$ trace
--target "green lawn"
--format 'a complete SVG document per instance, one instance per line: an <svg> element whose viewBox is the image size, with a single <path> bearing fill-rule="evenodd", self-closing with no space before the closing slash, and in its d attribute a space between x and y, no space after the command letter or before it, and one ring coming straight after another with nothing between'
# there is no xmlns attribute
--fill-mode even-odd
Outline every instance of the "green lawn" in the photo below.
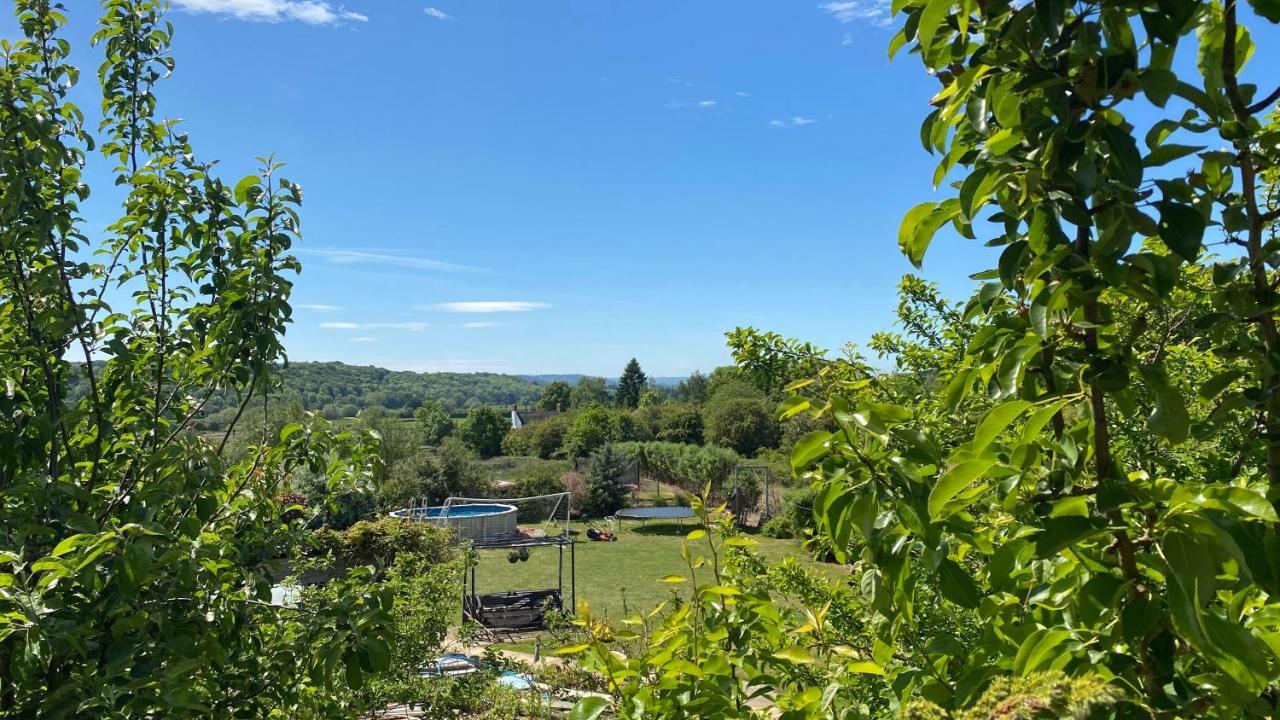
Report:
<svg viewBox="0 0 1280 720"><path fill-rule="evenodd" d="M592 542L586 540L585 525L574 523L574 529L583 531L576 546L577 588L578 598L587 600L595 613L617 618L624 614L623 597L630 612L647 611L669 597L672 588L683 589L680 585L661 583L660 579L668 575L687 575L688 570L680 554L680 546L685 534L696 527L693 520L686 520L682 528L678 523L650 522L643 526L629 522L623 525L617 542ZM481 551L477 575L477 587L480 592L551 588L556 586L557 548L532 548L529 561L509 563L505 551ZM779 540L756 535L759 552L772 562L791 555L810 563L808 556L795 540ZM569 556L565 550L565 587L568 594ZM837 566L821 565L834 575L841 571Z"/></svg>

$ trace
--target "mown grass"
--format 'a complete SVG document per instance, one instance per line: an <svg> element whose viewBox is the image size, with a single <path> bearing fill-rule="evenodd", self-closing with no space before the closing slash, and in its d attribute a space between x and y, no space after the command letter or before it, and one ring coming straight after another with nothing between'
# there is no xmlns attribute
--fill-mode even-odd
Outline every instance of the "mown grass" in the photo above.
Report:
<svg viewBox="0 0 1280 720"><path fill-rule="evenodd" d="M593 614L619 618L631 612L646 612L668 598L671 592L687 592L687 586L660 582L667 575L688 575L688 568L680 553L681 543L687 533L697 527L692 519L683 523L651 521L642 526L628 521L621 529L617 542L592 542L585 539L586 524L574 523L574 529L581 531L576 546L577 597L591 605ZM555 547L533 548L527 561L509 563L504 550L481 550L476 579L480 593L556 587L557 551ZM790 555L833 575L842 572L837 566L814 563L796 540L777 540L756 534L756 550L772 563ZM565 601L569 603L569 552L565 549ZM699 541L698 554L705 554L705 541Z"/></svg>

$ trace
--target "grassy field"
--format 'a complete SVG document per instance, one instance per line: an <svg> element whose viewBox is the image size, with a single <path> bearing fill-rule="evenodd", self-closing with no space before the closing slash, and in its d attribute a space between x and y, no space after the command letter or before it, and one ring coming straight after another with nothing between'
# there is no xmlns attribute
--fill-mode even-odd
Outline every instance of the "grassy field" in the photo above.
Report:
<svg viewBox="0 0 1280 720"><path fill-rule="evenodd" d="M687 575L688 569L680 555L680 545L686 533L696 527L691 520L686 520L683 527L676 523L649 522L643 526L629 522L624 525L616 542L591 542L586 540L585 525L575 523L574 529L583 531L576 546L577 588L578 598L589 603L594 613L617 618L624 614L624 601L631 612L649 610L670 596L673 585L659 582L666 575ZM477 588L482 592L552 588L556 586L557 548L534 548L528 561L509 563L505 551L481 551L477 577ZM779 540L756 535L759 552L773 562L788 556L794 556L808 563L809 557L795 540ZM569 556L565 552L565 589L568 594ZM823 565L833 576L841 572L837 566Z"/></svg>

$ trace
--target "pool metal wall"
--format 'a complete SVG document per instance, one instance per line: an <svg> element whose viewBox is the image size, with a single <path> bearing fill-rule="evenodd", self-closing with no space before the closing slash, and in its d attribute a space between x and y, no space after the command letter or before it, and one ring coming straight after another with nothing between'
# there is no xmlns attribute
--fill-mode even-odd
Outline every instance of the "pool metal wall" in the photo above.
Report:
<svg viewBox="0 0 1280 720"><path fill-rule="evenodd" d="M397 510L390 513L394 517L430 522L451 528L459 539L465 539L482 542L490 542L514 537L517 532L517 507L510 505L494 503L495 507L504 508L500 511L478 515L453 515L431 516L418 509ZM469 507L460 504L455 509Z"/></svg>

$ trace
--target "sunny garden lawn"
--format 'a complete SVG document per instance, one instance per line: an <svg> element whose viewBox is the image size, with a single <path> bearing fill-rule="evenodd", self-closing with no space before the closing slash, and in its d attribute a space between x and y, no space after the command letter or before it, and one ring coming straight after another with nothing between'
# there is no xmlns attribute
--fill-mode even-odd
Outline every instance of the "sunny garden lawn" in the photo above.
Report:
<svg viewBox="0 0 1280 720"><path fill-rule="evenodd" d="M578 599L589 603L594 613L618 618L630 612L647 611L669 597L672 591L687 591L687 586L660 582L662 578L671 575L688 575L688 569L680 554L680 546L685 534L697 527L691 519L683 524L650 522L643 526L630 522L623 525L616 542L592 542L586 540L586 524L574 523L574 529L580 531L576 548L577 586ZM556 548L534 548L526 562L508 563L506 550L481 551L476 586L481 593L556 587ZM840 566L814 563L797 541L775 539L756 534L757 551L773 563L789 555L818 566L835 577L844 572ZM566 596L568 592L569 560L566 550L565 569Z"/></svg>

